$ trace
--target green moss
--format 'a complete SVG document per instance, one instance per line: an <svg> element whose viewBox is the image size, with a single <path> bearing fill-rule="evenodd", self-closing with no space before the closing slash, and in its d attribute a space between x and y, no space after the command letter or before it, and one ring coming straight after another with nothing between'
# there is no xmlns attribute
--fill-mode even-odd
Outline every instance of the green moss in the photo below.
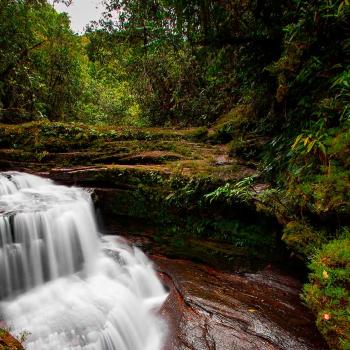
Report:
<svg viewBox="0 0 350 350"><path fill-rule="evenodd" d="M174 250L184 242L189 251L198 256L220 255L220 250L215 249L223 242L229 247L224 259L232 259L235 254L242 256L254 256L257 260L271 258L277 241L275 228L263 220L256 224L251 224L251 217L254 213L253 205L238 203L234 211L228 202L214 203L204 200L204 196L224 184L229 179L232 183L256 171L232 161L218 165L216 158L221 157L227 158L227 148L223 146L214 146L198 141L206 138L207 128L179 129L93 127L77 123L51 123L44 121L13 126L0 125L0 134L7 136L2 138L2 146L7 148L0 151L3 162L13 162L32 169L47 169L63 167L94 165L68 175L71 181L87 186L109 187L118 190L118 195L108 200L109 211L114 215L151 220L158 229L157 238L161 240L165 239ZM204 248L195 247L193 242L208 241L213 242ZM66 174L62 171L61 180L65 179Z"/></svg>
<svg viewBox="0 0 350 350"><path fill-rule="evenodd" d="M327 237L326 232L316 229L306 222L304 221L292 221L287 224L283 230L283 234L282 239L293 251L298 253L305 258L309 256L318 248L327 241Z"/></svg>
<svg viewBox="0 0 350 350"><path fill-rule="evenodd" d="M214 146L193 140L201 137L206 134L206 128L199 128L179 130L148 128L141 129L133 128L92 127L75 123L51 123L43 121L41 122L33 122L15 126L11 125L0 125L0 151L1 157L0 166L7 168L13 168L23 167L38 170L48 170L52 168L93 165L133 165L136 171L158 171L164 173L170 173L189 177L193 176L219 178L238 178L253 170L244 166L233 163L217 166L216 159L223 156L228 151L220 146Z"/></svg>
<svg viewBox="0 0 350 350"><path fill-rule="evenodd" d="M232 109L226 114L219 118L213 126L213 132L211 135L211 140L216 143L226 143L233 139L240 134L242 138L242 133L249 131L252 125L256 120L256 106L253 104L239 104Z"/></svg>
<svg viewBox="0 0 350 350"><path fill-rule="evenodd" d="M345 350L350 349L350 237L348 233L344 237L335 240L325 245L315 254L309 266L311 270L310 281L304 288L304 298L308 305L313 311L317 318L317 325L320 331L324 336L332 350L339 349Z"/></svg>
<svg viewBox="0 0 350 350"><path fill-rule="evenodd" d="M240 137L235 137L229 144L229 154L234 157L238 156L244 159L251 160L256 159L262 152L264 147L268 140L266 137L261 137L253 135L252 136Z"/></svg>
<svg viewBox="0 0 350 350"><path fill-rule="evenodd" d="M181 257L192 257L203 262L212 260L229 262L232 267L234 256L239 256L239 262L245 257L247 261L241 266L240 271L252 266L252 261L261 262L271 261L280 259L279 228L273 220L269 220L262 215L254 220L256 214L250 204L235 203L235 209L226 201L211 202L205 199L205 195L211 192L223 182L218 179L199 177L188 178L183 176L163 175L158 173L140 172L135 172L130 169L115 169L104 176L104 180L100 176L95 180L99 183L106 180L118 187L114 195L106 200L102 199L96 206L102 206L104 212L111 213L111 217L120 216L146 220L157 227L155 239L162 244L166 244L173 253ZM224 254L217 248L224 243L227 250Z"/></svg>
<svg viewBox="0 0 350 350"><path fill-rule="evenodd" d="M198 128L174 130L172 129L150 128L120 127L103 127L91 126L79 123L68 123L41 121L15 125L0 124L0 146L9 148L28 147L36 149L43 149L54 152L61 152L73 149L79 149L90 146L92 143L135 140L143 141L170 140L182 140L193 141L205 139L207 132L207 128Z"/></svg>

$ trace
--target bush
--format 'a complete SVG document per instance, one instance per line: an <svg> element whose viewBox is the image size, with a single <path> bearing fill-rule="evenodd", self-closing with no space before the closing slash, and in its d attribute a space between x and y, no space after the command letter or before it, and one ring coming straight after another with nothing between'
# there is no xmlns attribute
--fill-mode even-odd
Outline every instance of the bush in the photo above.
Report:
<svg viewBox="0 0 350 350"><path fill-rule="evenodd" d="M304 221L291 221L284 227L282 239L294 252L301 254L304 258L309 256L313 253L315 249L321 246L327 239L325 231L315 229L311 225Z"/></svg>
<svg viewBox="0 0 350 350"><path fill-rule="evenodd" d="M314 256L309 266L311 270L310 281L304 288L304 298L308 305L316 315L318 328L327 341L331 349L339 349L346 350L350 349L350 235L347 233L346 235L329 243L324 245Z"/></svg>

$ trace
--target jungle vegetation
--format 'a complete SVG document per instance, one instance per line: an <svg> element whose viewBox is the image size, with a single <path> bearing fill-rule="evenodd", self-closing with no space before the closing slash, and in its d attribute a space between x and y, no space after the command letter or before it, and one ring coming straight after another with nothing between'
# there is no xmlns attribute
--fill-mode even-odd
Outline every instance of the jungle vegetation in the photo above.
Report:
<svg viewBox="0 0 350 350"><path fill-rule="evenodd" d="M229 144L231 155L254 161L260 171L260 177L271 184L258 201L258 209L276 216L284 227L282 238L292 252L310 267L309 283L304 287L303 298L316 315L318 327L332 349L350 349L350 52L350 2L346 0L192 0L105 0L106 10L100 23L91 23L82 35L73 34L67 15L56 12L53 6L45 0L0 0L0 119L3 124L16 124L36 120L71 122L99 125L152 126L177 128L201 125L209 129L208 143ZM251 181L241 188L221 187L208 196L230 197L248 195Z"/></svg>

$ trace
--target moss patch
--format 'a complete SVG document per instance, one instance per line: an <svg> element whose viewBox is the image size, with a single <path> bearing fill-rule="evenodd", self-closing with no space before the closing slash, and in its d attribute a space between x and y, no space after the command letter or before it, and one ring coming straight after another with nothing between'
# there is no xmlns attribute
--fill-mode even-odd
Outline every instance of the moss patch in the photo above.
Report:
<svg viewBox="0 0 350 350"><path fill-rule="evenodd" d="M311 262L310 267L312 272L310 276L310 282L304 287L304 298L317 317L317 326L327 341L331 349L350 349L350 330L349 326L350 320L350 237L348 233L343 237L332 241L324 246L316 253Z"/></svg>
<svg viewBox="0 0 350 350"><path fill-rule="evenodd" d="M100 200L99 205L113 217L122 216L131 218L150 220L157 228L154 238L169 247L169 251L204 261L225 261L230 263L235 259L244 267L251 265L251 261L261 261L279 258L278 228L276 222L256 213L254 203L235 202L234 206L224 201L212 203L204 196L227 182L233 183L258 172L240 159L229 157L227 146L206 144L201 138L205 136L206 130L201 128L180 130L166 129L100 128L77 124L34 122L16 126L0 126L3 137L1 143L6 148L0 149L2 167L19 169L24 168L35 172L43 171L55 180L92 187L114 188L116 194L107 199ZM259 223L252 225L252 220Z"/></svg>
<svg viewBox="0 0 350 350"><path fill-rule="evenodd" d="M24 349L20 342L12 336L11 336L9 332L3 329L0 329L0 350L24 350Z"/></svg>
<svg viewBox="0 0 350 350"><path fill-rule="evenodd" d="M200 140L206 135L206 129L200 128L184 129L180 130L151 128L99 128L73 123L49 123L44 121L28 123L20 125L0 125L0 167L7 169L13 168L18 169L24 168L36 170L48 170L54 167L91 166L105 165L109 166L126 165L133 165L135 170L144 170L146 165L149 171L155 170L189 176L207 176L227 179L252 173L256 171L246 166L238 159L231 158L226 162L220 162L221 158L228 157L228 149L222 145L215 146L207 144Z"/></svg>

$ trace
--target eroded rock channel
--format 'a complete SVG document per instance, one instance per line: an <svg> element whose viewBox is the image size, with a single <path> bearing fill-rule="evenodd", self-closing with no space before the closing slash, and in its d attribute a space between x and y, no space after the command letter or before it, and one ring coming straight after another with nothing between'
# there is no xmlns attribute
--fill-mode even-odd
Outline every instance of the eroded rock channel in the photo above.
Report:
<svg viewBox="0 0 350 350"><path fill-rule="evenodd" d="M161 314L167 321L169 328L169 332L164 350L288 350L320 350L328 348L314 325L314 318L308 309L301 303L300 298L301 283L295 278L269 264L259 271L252 273L234 273L224 272L206 265L192 262L188 260L170 258L159 253L159 247L151 248L149 237L145 236L129 235L125 232L116 231L124 234L129 242L146 250L162 280L169 290L169 296L161 310Z"/></svg>

